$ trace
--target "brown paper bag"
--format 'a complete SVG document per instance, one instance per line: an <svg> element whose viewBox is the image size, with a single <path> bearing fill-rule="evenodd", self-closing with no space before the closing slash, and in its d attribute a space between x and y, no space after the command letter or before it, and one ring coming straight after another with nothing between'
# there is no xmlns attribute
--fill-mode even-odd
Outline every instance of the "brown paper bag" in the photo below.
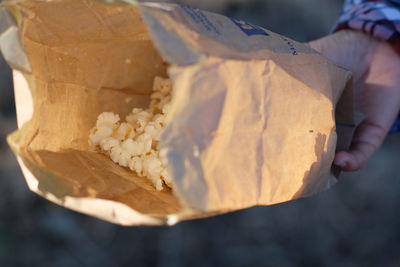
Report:
<svg viewBox="0 0 400 267"><path fill-rule="evenodd" d="M311 195L329 188L337 179L330 172L337 141L335 114L337 106L337 124L342 126L338 146L346 147L354 127L351 92L349 84L350 73L336 66L306 46L257 26L241 21L184 6L154 3L107 3L85 0L58 0L54 1L23 1L2 3L0 47L7 61L14 70L15 90L19 130L9 136L8 141L17 157L30 189L59 205L122 225L154 224L173 224L181 220L203 217L257 205L268 205ZM89 131L102 111L113 111L123 117L134 107L147 107L153 78L157 75L171 78L174 89L171 111L167 118L168 124L160 140L160 151L167 161L169 170L173 178L173 190L156 191L148 180L137 176L128 169L119 166L103 155L92 151L88 144ZM337 104L346 85L345 93Z"/></svg>

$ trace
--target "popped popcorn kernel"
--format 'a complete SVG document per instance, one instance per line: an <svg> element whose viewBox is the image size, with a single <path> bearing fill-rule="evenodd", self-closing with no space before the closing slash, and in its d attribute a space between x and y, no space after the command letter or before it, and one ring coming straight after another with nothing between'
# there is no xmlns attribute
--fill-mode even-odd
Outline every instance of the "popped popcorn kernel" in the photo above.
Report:
<svg viewBox="0 0 400 267"><path fill-rule="evenodd" d="M166 186L172 188L172 179L160 157L158 147L159 139L165 127L165 118L170 108L172 88L171 80L159 77L155 77L153 84L153 92L150 97L150 104L148 109L134 108L125 118L126 122L120 122L120 116L111 112L103 112L98 116L95 127L90 130L89 139L89 143L94 149L107 155L116 163L133 171L139 176L148 178L153 184L156 189L160 191Z"/></svg>

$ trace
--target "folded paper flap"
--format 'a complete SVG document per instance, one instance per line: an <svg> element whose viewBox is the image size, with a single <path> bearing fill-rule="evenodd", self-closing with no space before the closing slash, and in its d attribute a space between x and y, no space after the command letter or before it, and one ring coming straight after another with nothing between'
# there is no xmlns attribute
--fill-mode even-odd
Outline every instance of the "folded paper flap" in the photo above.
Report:
<svg viewBox="0 0 400 267"><path fill-rule="evenodd" d="M162 146L165 150L175 181L175 191L184 202L192 207L204 210L221 209L233 206L240 208L256 204L271 204L322 191L327 188L329 169L332 162L336 140L331 87L327 84L319 82L322 87L316 90L308 85L317 83L321 79L314 74L316 65L310 64L302 69L302 80L297 79L274 61L269 60L247 61L209 58L201 63L191 66L171 67L169 73L175 84L174 98L172 104L171 119L162 139ZM308 105L302 105L306 100Z"/></svg>
<svg viewBox="0 0 400 267"><path fill-rule="evenodd" d="M31 70L30 64L26 55L21 41L17 24L15 20L10 13L9 9L5 6L0 6L0 49L2 53L4 58L11 67L25 72L30 72Z"/></svg>
<svg viewBox="0 0 400 267"><path fill-rule="evenodd" d="M239 20L208 12L182 5L154 3L140 3L139 6L156 46L164 57L171 63L179 65L187 65L194 64L209 56L232 59L247 60L266 59L276 57L275 53L291 55L292 56L300 54L312 54L316 52L310 48L288 38L272 32L258 26Z"/></svg>

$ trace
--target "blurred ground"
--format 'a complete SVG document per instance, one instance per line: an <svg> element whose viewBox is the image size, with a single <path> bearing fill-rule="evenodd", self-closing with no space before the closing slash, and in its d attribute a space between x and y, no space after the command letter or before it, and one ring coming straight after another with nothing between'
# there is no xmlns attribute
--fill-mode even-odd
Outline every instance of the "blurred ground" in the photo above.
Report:
<svg viewBox="0 0 400 267"><path fill-rule="evenodd" d="M0 266L57 266L61 267L80 266L219 266L328 266L341 267L364 266L400 266L400 175L397 168L400 163L400 134L391 135L365 168L358 172L341 176L341 181L329 191L313 197L269 207L257 207L217 217L181 223L173 227L137 227L127 228L114 225L61 208L29 192L14 157L5 142L5 135L16 128L10 71L1 60L0 68ZM327 34L340 11L341 1L297 0L246 1L242 0L218 1L191 1L184 2L255 23L298 40L307 41Z"/></svg>

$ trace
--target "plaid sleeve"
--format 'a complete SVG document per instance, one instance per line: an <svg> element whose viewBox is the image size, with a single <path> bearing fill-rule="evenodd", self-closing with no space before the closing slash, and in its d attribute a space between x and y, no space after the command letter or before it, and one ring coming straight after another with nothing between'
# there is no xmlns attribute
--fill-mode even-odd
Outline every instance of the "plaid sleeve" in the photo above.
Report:
<svg viewBox="0 0 400 267"><path fill-rule="evenodd" d="M334 31L345 29L352 29L362 31L375 37L381 40L387 41L392 44L395 50L400 54L400 0L346 0L344 6L343 11L339 18L337 23L334 28Z"/></svg>

